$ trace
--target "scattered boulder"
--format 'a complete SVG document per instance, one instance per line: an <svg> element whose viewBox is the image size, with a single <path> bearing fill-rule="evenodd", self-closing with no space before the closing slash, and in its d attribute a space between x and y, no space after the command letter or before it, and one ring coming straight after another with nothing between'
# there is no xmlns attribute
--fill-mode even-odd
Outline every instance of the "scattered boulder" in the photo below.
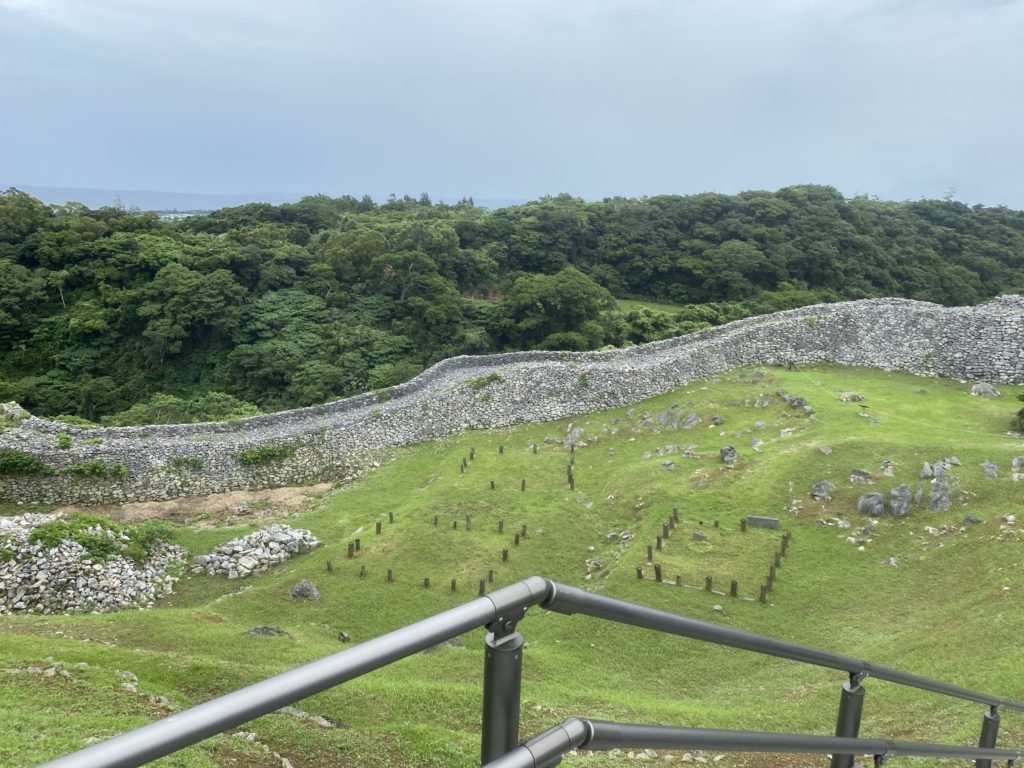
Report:
<svg viewBox="0 0 1024 768"><path fill-rule="evenodd" d="M290 593L292 598L303 599L307 599L316 601L321 599L320 592L314 583L306 579L302 579L293 587Z"/></svg>
<svg viewBox="0 0 1024 768"><path fill-rule="evenodd" d="M894 474L894 469L895 463L890 459L886 459L881 462L880 467L881 472L885 476L892 477Z"/></svg>
<svg viewBox="0 0 1024 768"><path fill-rule="evenodd" d="M904 517L908 514L912 499L912 494L907 484L902 484L897 486L890 491L889 508L893 517Z"/></svg>
<svg viewBox="0 0 1024 768"><path fill-rule="evenodd" d="M817 501L829 500L831 492L835 490L835 486L830 482L826 480L821 480L814 484L810 491L811 498Z"/></svg>
<svg viewBox="0 0 1024 768"><path fill-rule="evenodd" d="M764 444L764 441L758 438L752 438L750 442L750 446L756 452L760 452L761 448Z"/></svg>
<svg viewBox="0 0 1024 768"><path fill-rule="evenodd" d="M261 636L285 636L291 638L290 633L276 626L257 626L245 632L246 635Z"/></svg>
<svg viewBox="0 0 1024 768"><path fill-rule="evenodd" d="M879 493L872 492L860 496L858 500L857 509L858 513L873 517L879 517L883 515L885 511L885 504L883 496Z"/></svg>
<svg viewBox="0 0 1024 768"><path fill-rule="evenodd" d="M965 524L980 524L985 521L981 518L970 514L965 516L964 521Z"/></svg>
<svg viewBox="0 0 1024 768"><path fill-rule="evenodd" d="M865 484L871 479L871 473L865 470L859 469L852 469L849 478L849 482L859 484Z"/></svg>
<svg viewBox="0 0 1024 768"><path fill-rule="evenodd" d="M934 477L934 471L932 467L928 462L924 462L923 466L919 473L919 477L922 479L929 479Z"/></svg>
<svg viewBox="0 0 1024 768"><path fill-rule="evenodd" d="M708 540L708 536L700 532L694 531L691 537L693 541L703 542Z"/></svg>
<svg viewBox="0 0 1024 768"><path fill-rule="evenodd" d="M766 425L764 421L757 420L759 421L755 421L752 427L753 430L761 430L765 429Z"/></svg>
<svg viewBox="0 0 1024 768"><path fill-rule="evenodd" d="M980 464L986 478L994 478L998 477L998 467L996 463L990 460L986 460Z"/></svg>
<svg viewBox="0 0 1024 768"><path fill-rule="evenodd" d="M828 455L832 454L833 450L830 446L820 446L818 449L819 452L824 455Z"/></svg>
<svg viewBox="0 0 1024 768"><path fill-rule="evenodd" d="M691 428L701 423L701 420L695 412L690 412L686 419L682 422L681 427L685 429Z"/></svg>
<svg viewBox="0 0 1024 768"><path fill-rule="evenodd" d="M855 393L844 393L839 396L839 400L842 402L860 402L865 400L865 396Z"/></svg>
<svg viewBox="0 0 1024 768"><path fill-rule="evenodd" d="M730 465L734 464L738 457L736 450L733 446L727 445L720 448L720 457L723 463Z"/></svg>
<svg viewBox="0 0 1024 768"><path fill-rule="evenodd" d="M944 475L933 478L931 482L931 490L928 508L933 510L937 509L942 510L949 509L951 505L950 491L948 478Z"/></svg>
<svg viewBox="0 0 1024 768"><path fill-rule="evenodd" d="M978 382L973 385L970 392L971 396L977 396L985 398L996 398L1001 396L1001 393L990 384L985 382Z"/></svg>
<svg viewBox="0 0 1024 768"><path fill-rule="evenodd" d="M723 423L723 416L716 414L711 417L711 424L715 426L721 426Z"/></svg>

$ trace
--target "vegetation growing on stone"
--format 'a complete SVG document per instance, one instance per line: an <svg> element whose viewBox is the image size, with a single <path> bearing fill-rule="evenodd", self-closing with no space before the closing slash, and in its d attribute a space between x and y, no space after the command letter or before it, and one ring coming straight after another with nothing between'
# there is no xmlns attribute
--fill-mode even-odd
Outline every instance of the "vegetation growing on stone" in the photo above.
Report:
<svg viewBox="0 0 1024 768"><path fill-rule="evenodd" d="M477 391L481 390L490 385L496 383L500 382L504 379L498 371L493 371L485 375L476 377L472 377L466 380L465 385L469 389Z"/></svg>
<svg viewBox="0 0 1024 768"><path fill-rule="evenodd" d="M0 453L0 475L51 475L54 469L36 457L15 449L2 449Z"/></svg>
<svg viewBox="0 0 1024 768"><path fill-rule="evenodd" d="M293 443L281 443L279 444L268 444L257 446L244 450L237 454L237 459L242 465L253 466L267 464L287 458L293 455L298 447Z"/></svg>
<svg viewBox="0 0 1024 768"><path fill-rule="evenodd" d="M175 534L170 526L160 521L152 520L130 526L120 525L103 516L75 513L65 518L59 518L42 524L33 529L29 536L29 542L39 544L48 549L58 546L63 541L73 541L82 546L91 558L98 561L103 561L117 555L122 555L141 565L146 559L150 549L157 541L173 542Z"/></svg>

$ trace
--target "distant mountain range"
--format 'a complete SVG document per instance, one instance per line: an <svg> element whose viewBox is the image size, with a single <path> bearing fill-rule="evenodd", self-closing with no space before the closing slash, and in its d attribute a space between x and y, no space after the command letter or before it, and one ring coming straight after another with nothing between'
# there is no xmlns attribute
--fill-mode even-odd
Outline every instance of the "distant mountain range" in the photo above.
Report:
<svg viewBox="0 0 1024 768"><path fill-rule="evenodd" d="M12 186L49 204L62 204L74 201L93 209L101 207L120 204L127 208L156 211L205 211L241 205L254 202L263 202L276 205L296 201L302 196L277 193L218 194L202 193L172 192L145 190L124 190L3 184L0 189L6 189ZM474 199L476 205L488 208L497 208L524 203L525 199Z"/></svg>

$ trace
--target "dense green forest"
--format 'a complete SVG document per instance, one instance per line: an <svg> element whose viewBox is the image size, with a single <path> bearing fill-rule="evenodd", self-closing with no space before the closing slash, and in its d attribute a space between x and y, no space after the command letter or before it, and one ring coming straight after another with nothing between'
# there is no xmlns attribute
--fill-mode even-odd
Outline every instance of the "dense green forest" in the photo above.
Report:
<svg viewBox="0 0 1024 768"><path fill-rule="evenodd" d="M64 415L111 424L223 419L314 403L399 383L444 357L518 349L589 349L660 339L753 314L826 301L898 295L951 305L975 303L1001 293L1024 291L1024 212L935 200L900 203L845 197L829 186L796 186L776 191L584 201L565 194L491 212L464 200L452 206L410 196L378 204L369 198L313 196L282 206L250 204L166 224L154 213L76 205L49 206L15 189L0 194L0 400L16 400L37 415ZM678 312L619 310L614 298L647 298L680 306Z"/></svg>

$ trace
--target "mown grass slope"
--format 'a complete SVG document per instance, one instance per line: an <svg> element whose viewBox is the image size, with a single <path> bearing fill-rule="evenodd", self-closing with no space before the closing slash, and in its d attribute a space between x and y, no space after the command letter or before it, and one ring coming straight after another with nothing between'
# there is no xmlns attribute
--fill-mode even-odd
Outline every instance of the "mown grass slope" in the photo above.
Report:
<svg viewBox="0 0 1024 768"><path fill-rule="evenodd" d="M190 577L156 610L106 615L0 617L0 765L29 765L343 648L340 631L359 642L477 596L477 582L493 570L493 588L535 574L634 601L855 656L1018 700L1024 699L1022 543L1002 517L1021 513L1024 485L1013 481L1009 466L1024 444L1006 434L1015 387L997 401L970 397L968 384L862 369L824 367L799 370L738 371L637 404L572 420L585 442L572 455L563 444L570 420L460 436L396 451L387 464L286 522L311 529L325 545L253 580ZM523 737L572 715L682 725L827 733L833 728L842 674L534 608L519 626L526 640ZM267 715L245 729L254 736L223 736L160 763L174 766L280 765L274 752L301 766L471 766L477 758L483 630L464 636L465 647L441 647L302 702L299 708L341 724L330 728L286 714ZM976 743L983 707L869 680L863 735ZM923 484L923 499L905 519L882 518L874 524L856 514L857 497L902 483ZM928 484L917 477L923 463L958 456L959 493L948 511L927 510ZM180 543L199 554L251 527L179 527ZM754 601L784 531L793 537L767 603ZM656 583L646 554L675 508L681 521L655 558L666 582ZM824 764L824 759L727 756L719 764ZM318 603L292 600L288 591L302 577L316 582L324 598ZM658 419L665 412L697 413L702 422L689 429L667 430ZM1006 713L1000 743L1024 743L1024 717ZM566 764L600 766L633 764L626 756L580 755ZM779 530L738 529L747 513L780 518ZM829 501L811 501L809 487L824 478L837 486ZM258 625L277 625L289 635L262 638L245 632ZM777 390L807 399L815 414L788 405ZM739 461L728 469L718 456L726 443L738 449ZM717 592L738 581L739 598L703 591L708 574ZM867 486L849 482L855 467L872 473ZM996 461L1000 477L986 479L979 463ZM346 558L347 543L360 538L357 557ZM841 402L840 393L856 391L865 401ZM882 461L893 461L893 477L883 476ZM576 489L566 483L571 458ZM985 521L964 525L967 513ZM656 455L671 444L675 455Z"/></svg>

